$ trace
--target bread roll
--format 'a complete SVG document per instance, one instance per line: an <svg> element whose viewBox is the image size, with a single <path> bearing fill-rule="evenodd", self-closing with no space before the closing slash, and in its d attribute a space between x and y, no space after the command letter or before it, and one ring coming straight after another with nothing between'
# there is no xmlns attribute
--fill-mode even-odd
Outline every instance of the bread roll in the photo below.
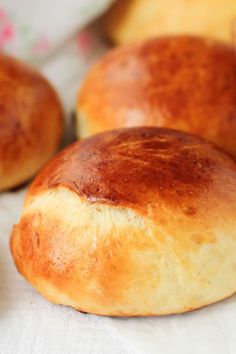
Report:
<svg viewBox="0 0 236 354"><path fill-rule="evenodd" d="M104 56L91 70L86 77L77 101L78 134L83 137L106 130L124 127L141 126L162 126L185 131L198 135L218 144L236 156L236 51L229 46L217 41L206 40L201 38L185 36L159 38L143 42L140 44L121 47L112 51Z"/></svg>
<svg viewBox="0 0 236 354"><path fill-rule="evenodd" d="M230 42L232 41L236 17L236 0L153 0L118 0L105 16L102 17L100 24L103 33L114 43L122 44L145 39L159 35L166 35L185 34L200 35Z"/></svg>
<svg viewBox="0 0 236 354"><path fill-rule="evenodd" d="M0 191L16 187L32 177L35 173L57 150L62 135L63 127L63 114L61 105L55 92L51 86L42 75L15 59L0 53Z"/></svg>
<svg viewBox="0 0 236 354"><path fill-rule="evenodd" d="M188 311L202 307L232 295L236 290L236 165L235 160L210 143L186 133L161 128L143 127L106 132L75 143L56 156L35 179L29 190L20 221L14 228L11 238L11 251L18 270L36 289L52 302L71 306L79 310L102 315L123 316L163 315Z"/></svg>

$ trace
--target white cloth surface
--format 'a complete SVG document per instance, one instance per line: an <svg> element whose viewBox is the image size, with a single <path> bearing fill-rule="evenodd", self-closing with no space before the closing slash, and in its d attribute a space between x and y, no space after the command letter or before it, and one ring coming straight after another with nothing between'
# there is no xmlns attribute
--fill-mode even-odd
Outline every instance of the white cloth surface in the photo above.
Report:
<svg viewBox="0 0 236 354"><path fill-rule="evenodd" d="M135 344L138 349L141 353L154 354L236 354L236 295L229 299L193 312L180 315L173 315L160 317L120 319L112 319L113 326L131 343Z"/></svg>

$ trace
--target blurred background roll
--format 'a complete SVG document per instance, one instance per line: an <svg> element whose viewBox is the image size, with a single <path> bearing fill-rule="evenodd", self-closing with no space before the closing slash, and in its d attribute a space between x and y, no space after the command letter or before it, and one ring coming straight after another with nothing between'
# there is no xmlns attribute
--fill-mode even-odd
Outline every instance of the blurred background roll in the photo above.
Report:
<svg viewBox="0 0 236 354"><path fill-rule="evenodd" d="M64 124L62 107L55 91L50 84L40 73L14 58L1 54L0 57L0 191L13 188L21 184L31 178L40 168L46 161L50 159L57 150L59 146L63 131Z"/></svg>
<svg viewBox="0 0 236 354"><path fill-rule="evenodd" d="M185 36L173 36L171 37L161 37L136 44L121 46L105 55L91 70L87 75L80 91L77 102L77 127L79 136L83 137L106 130L124 127L143 126L161 126L185 131L205 138L217 144L236 156L236 52L232 47L222 42L199 37Z"/></svg>
<svg viewBox="0 0 236 354"><path fill-rule="evenodd" d="M234 24L236 17L236 0L133 0L118 0L102 19L101 24L103 32L107 38L118 44L131 42L148 38L158 35L173 34L187 34L201 35L213 38L224 40L228 42L232 40L232 35Z"/></svg>

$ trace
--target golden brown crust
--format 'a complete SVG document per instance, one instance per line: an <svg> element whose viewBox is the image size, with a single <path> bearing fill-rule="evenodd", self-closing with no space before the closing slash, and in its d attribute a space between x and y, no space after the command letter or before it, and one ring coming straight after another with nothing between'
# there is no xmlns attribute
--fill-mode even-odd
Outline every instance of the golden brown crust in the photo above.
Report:
<svg viewBox="0 0 236 354"><path fill-rule="evenodd" d="M73 144L60 153L39 173L29 190L20 222L14 227L11 238L11 251L18 270L35 288L51 301L71 306L82 311L106 315L123 316L160 315L189 311L226 298L236 291L236 270L235 263L236 241L235 223L236 197L236 165L235 160L210 143L194 136L172 130L152 127L143 127L107 132Z"/></svg>
<svg viewBox="0 0 236 354"><path fill-rule="evenodd" d="M53 155L58 148L63 130L63 113L61 105L57 96L54 90L48 82L37 72L26 65L11 57L1 54L0 57L0 162L0 190L14 187L32 177L37 170Z"/></svg>
<svg viewBox="0 0 236 354"><path fill-rule="evenodd" d="M236 173L236 167L234 161L212 145L196 137L177 131L161 128L143 127L106 132L77 143L70 146L54 158L36 178L31 186L29 194L34 195L40 191L62 186L66 187L92 202L102 202L117 205L131 206L146 210L148 205L155 205L157 199L164 200L171 204L187 203L191 206L185 208L185 213L190 216L194 216L197 211L191 204L191 200L204 196L207 191L214 189L215 193L220 193L224 187L223 180L227 181L232 169ZM217 170L217 178L214 176Z"/></svg>
<svg viewBox="0 0 236 354"><path fill-rule="evenodd" d="M163 126L188 132L201 136L218 144L235 155L236 150L236 53L234 49L222 43L189 36L176 36L150 40L140 44L121 47L108 53L101 61L94 66L87 76L78 97L77 105L78 119L88 129L81 135L87 135L110 129L134 126Z"/></svg>

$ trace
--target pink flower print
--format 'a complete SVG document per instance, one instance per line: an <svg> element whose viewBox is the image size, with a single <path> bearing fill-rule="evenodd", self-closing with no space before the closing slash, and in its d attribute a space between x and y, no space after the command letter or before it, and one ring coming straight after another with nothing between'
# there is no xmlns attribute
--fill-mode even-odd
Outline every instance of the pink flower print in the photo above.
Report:
<svg viewBox="0 0 236 354"><path fill-rule="evenodd" d="M48 38L44 35L40 37L39 37L33 45L31 49L34 54L41 54L47 52L49 48L50 47Z"/></svg>
<svg viewBox="0 0 236 354"><path fill-rule="evenodd" d="M10 40L14 35L14 29L12 25L8 24L9 25L6 25L4 29L2 31L2 35L5 40L6 41Z"/></svg>
<svg viewBox="0 0 236 354"><path fill-rule="evenodd" d="M11 24L9 19L7 15L3 9L0 9L0 49L3 49L8 42L13 38L15 33L14 26Z"/></svg>
<svg viewBox="0 0 236 354"><path fill-rule="evenodd" d="M81 52L84 57L87 57L92 46L92 37L89 31L83 31L79 33L77 37L77 42L78 48Z"/></svg>

